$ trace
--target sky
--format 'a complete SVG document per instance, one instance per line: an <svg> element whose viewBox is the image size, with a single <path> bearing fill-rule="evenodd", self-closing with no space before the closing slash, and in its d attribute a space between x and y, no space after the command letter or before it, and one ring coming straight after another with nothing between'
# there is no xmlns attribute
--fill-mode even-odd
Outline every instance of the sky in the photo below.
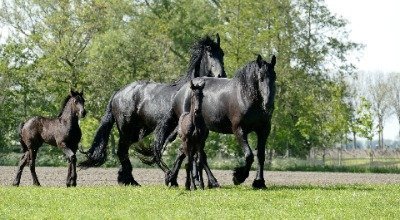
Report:
<svg viewBox="0 0 400 220"><path fill-rule="evenodd" d="M369 73L376 72L390 73L395 72L400 73L400 0L382 0L378 1L352 0L325 0L326 4L332 13L339 15L346 19L349 23L348 28L350 31L349 39L355 42L364 44L365 47L359 56L359 61L354 62L360 71ZM394 116L385 120L384 134L384 138L393 139L397 139L399 127L398 122Z"/></svg>

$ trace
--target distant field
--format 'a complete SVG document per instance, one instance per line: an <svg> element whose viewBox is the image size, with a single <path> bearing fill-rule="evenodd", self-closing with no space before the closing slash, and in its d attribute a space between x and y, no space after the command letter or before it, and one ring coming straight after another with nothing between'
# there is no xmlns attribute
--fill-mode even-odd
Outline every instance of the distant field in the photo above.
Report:
<svg viewBox="0 0 400 220"><path fill-rule="evenodd" d="M266 190L253 190L247 186L233 187L233 186L217 189L191 192L183 189L172 189L158 185L139 187L104 186L68 188L62 187L36 187L26 186L17 188L5 186L0 187L0 213L1 219L311 219L400 219L400 185L395 183L390 185L346 185L324 186L271 186Z"/></svg>

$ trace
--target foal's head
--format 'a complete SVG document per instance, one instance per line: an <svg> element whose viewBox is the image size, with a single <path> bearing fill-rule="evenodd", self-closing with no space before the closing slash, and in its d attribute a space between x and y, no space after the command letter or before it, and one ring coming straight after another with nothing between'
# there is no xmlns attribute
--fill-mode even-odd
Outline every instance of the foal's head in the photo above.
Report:
<svg viewBox="0 0 400 220"><path fill-rule="evenodd" d="M63 106L63 111L68 105L71 111L71 114L80 118L81 118L85 117L86 113L86 111L84 107L85 100L83 97L83 92L79 92L71 90L69 95L68 96L65 100ZM62 111L59 116L59 117L62 115Z"/></svg>
<svg viewBox="0 0 400 220"><path fill-rule="evenodd" d="M202 107L201 109L202 104L203 94L203 89L205 84L203 80L201 80L194 84L192 80L190 81L191 97L191 113L196 117L201 115Z"/></svg>

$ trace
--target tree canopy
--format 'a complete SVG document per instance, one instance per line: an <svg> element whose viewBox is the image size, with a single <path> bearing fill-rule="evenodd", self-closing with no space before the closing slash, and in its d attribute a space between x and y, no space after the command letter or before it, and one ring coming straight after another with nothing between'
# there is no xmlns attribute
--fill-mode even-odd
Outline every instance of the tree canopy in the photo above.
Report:
<svg viewBox="0 0 400 220"><path fill-rule="evenodd" d="M304 156L311 147L327 147L341 140L350 131L351 109L347 101L350 94L345 78L354 74L355 68L348 59L349 53L361 49L359 44L348 41L346 21L330 12L322 0L265 0L261 1L239 0L173 0L117 1L94 0L4 0L0 7L0 23L3 31L7 29L10 35L0 47L0 145L8 146L16 142L18 124L28 117L35 115L55 115L63 98L70 88L84 90L89 117L82 122L84 147L89 145L109 98L114 91L133 81L145 79L160 82L171 82L187 69L190 46L202 36L219 34L225 55L226 72L232 77L236 70L260 54L268 61L273 53L277 56L277 92L272 132L267 145L281 153L289 149L296 155ZM236 152L233 138L213 133L207 143L208 153L223 152Z"/></svg>

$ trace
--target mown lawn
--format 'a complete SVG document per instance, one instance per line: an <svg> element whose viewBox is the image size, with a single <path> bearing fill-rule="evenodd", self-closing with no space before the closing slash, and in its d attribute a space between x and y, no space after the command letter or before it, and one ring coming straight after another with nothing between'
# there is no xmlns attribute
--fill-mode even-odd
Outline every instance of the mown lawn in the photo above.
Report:
<svg viewBox="0 0 400 220"><path fill-rule="evenodd" d="M266 190L256 190L243 186L229 186L219 189L189 192L182 189L172 189L162 186L126 187L111 186L103 187L79 187L75 188L53 187L0 187L0 219L376 219L400 219L400 184L394 185L351 185L329 186L271 186Z"/></svg>

